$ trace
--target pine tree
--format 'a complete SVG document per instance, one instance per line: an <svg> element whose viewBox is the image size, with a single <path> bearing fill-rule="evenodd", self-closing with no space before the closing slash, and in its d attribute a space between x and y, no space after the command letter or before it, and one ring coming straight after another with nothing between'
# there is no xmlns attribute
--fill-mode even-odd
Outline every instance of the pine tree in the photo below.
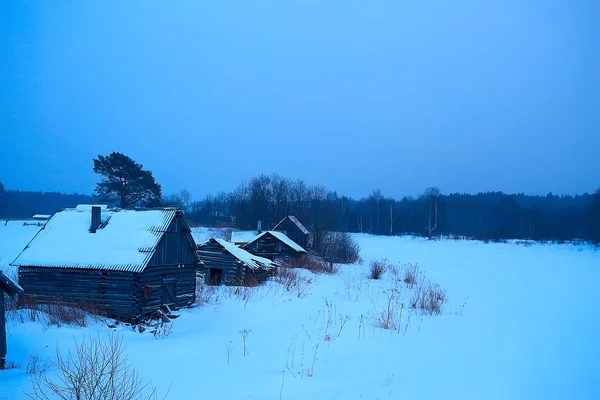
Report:
<svg viewBox="0 0 600 400"><path fill-rule="evenodd" d="M143 169L143 165L139 164L126 155L116 152L114 152L107 156L98 155L98 159L94 159L94 172L99 174L104 177L96 186L95 192L100 200L112 204L117 204L122 208L126 208L138 206L155 206L159 204L162 196L162 190L160 185L156 181L151 172Z"/></svg>

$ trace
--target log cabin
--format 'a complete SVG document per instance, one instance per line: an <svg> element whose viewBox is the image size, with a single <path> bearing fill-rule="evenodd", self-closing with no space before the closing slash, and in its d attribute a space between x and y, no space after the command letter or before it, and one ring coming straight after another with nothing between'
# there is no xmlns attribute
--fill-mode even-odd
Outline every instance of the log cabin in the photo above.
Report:
<svg viewBox="0 0 600 400"><path fill-rule="evenodd" d="M308 230L295 216L289 215L284 218L271 229L274 231L279 231L283 233L292 240L299 245L305 249L308 249L312 247L312 236Z"/></svg>
<svg viewBox="0 0 600 400"><path fill-rule="evenodd" d="M205 283L211 285L219 285L223 284L237 286L257 285L263 282L269 277L274 275L277 270L278 264L268 259L254 255L238 247L232 243L218 238L212 238L207 241L198 245L198 256L202 263L202 269L204 269Z"/></svg>
<svg viewBox="0 0 600 400"><path fill-rule="evenodd" d="M1 272L0 273L0 370L5 368L6 364L7 346L6 334L5 299L5 295L11 296L15 296L20 293L22 293L22 288Z"/></svg>
<svg viewBox="0 0 600 400"><path fill-rule="evenodd" d="M128 322L138 322L154 315L156 311L165 306L174 309L190 305L195 301L196 269L199 262L190 228L183 217L183 213L176 207L144 209L110 209L103 205L81 205L55 213L11 265L18 267L19 281L25 292L23 297L27 301L46 303L54 302L77 305L85 304L108 316Z"/></svg>
<svg viewBox="0 0 600 400"><path fill-rule="evenodd" d="M288 263L296 260L303 255L307 254L306 250L281 232L275 231L264 231L242 247L245 250L255 255L273 260L282 263Z"/></svg>

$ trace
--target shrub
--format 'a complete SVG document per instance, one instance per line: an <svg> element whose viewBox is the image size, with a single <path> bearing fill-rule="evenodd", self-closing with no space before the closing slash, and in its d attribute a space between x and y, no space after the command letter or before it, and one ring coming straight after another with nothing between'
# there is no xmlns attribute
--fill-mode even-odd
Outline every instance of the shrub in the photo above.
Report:
<svg viewBox="0 0 600 400"><path fill-rule="evenodd" d="M31 380L32 390L28 397L38 400L53 398L86 400L97 399L121 399L125 400L150 399L157 399L157 393L156 388L151 388L147 394L149 383L144 382L135 369L128 364L121 338L117 334L108 335L108 340L97 338L84 339L80 342L75 341L75 348L73 352L69 351L66 357L57 349L56 361L51 361L52 365L58 369L58 376L49 376L43 372L33 375Z"/></svg>
<svg viewBox="0 0 600 400"><path fill-rule="evenodd" d="M337 232L326 232L316 236L314 246L315 250L326 262L331 263L351 264L357 262L360 257L360 246L353 239L350 234Z"/></svg>
<svg viewBox="0 0 600 400"><path fill-rule="evenodd" d="M381 260L382 261L375 261L371 262L370 266L369 275L368 274L369 279L380 280L388 268L385 261Z"/></svg>

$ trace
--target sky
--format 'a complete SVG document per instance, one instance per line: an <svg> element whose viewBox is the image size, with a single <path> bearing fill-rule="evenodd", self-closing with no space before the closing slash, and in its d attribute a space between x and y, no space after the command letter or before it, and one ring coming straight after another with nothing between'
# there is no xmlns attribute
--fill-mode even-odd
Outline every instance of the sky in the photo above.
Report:
<svg viewBox="0 0 600 400"><path fill-rule="evenodd" d="M258 173L273 173L321 185L359 199L378 187L387 196L417 195L430 186L438 186L443 193L493 191L536 193L590 193L600 186L600 1L413 1L389 0L138 1L88 0L84 1L30 2L0 2L0 181L9 189L91 193L100 177L93 173L93 158L116 151L126 154L152 171L166 195L187 188L194 198L229 190Z"/></svg>

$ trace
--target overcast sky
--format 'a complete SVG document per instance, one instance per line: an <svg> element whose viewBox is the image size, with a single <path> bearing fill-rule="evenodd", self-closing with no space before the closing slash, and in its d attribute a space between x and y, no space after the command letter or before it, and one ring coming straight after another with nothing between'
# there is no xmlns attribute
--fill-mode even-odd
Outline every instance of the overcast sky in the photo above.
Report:
<svg viewBox="0 0 600 400"><path fill-rule="evenodd" d="M434 184L445 193L497 190L532 193L578 193L598 189L600 181L600 1L409 1L343 0L87 1L1 2L0 6L0 179L8 189L19 189L92 193L98 178L92 171L92 158L119 150L151 169L166 194L188 188L195 198L236 187L239 182L257 174L275 172L291 178L299 178L359 198L378 188L387 196L415 195Z"/></svg>

